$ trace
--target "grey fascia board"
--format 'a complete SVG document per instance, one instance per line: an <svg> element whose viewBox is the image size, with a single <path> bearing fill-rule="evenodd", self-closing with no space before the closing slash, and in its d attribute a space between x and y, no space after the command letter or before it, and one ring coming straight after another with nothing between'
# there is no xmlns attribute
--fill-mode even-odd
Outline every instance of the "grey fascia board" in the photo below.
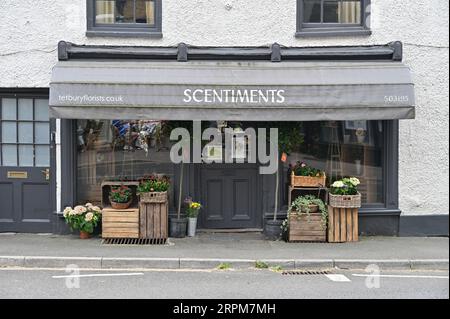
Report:
<svg viewBox="0 0 450 319"><path fill-rule="evenodd" d="M186 45L187 60L264 60L278 62L285 60L311 60L315 59L320 60L326 59L330 60L369 59L378 59L399 61L402 57L402 44L398 40L384 45L358 46L318 47L288 47L280 46L280 59L273 59L273 49L274 45L265 47L199 47ZM63 41L58 44L58 56L60 61L75 59L97 59L101 58L122 59L131 59L135 58L144 59L157 59L178 60L178 47L174 46L170 47L151 47L117 46L78 45Z"/></svg>

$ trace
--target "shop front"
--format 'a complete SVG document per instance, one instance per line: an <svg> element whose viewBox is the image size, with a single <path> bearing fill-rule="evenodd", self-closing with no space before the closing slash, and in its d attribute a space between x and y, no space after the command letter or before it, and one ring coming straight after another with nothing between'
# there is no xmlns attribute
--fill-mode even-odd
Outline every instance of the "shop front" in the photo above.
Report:
<svg viewBox="0 0 450 319"><path fill-rule="evenodd" d="M414 89L409 69L401 61L401 44L397 42L383 46L324 48L283 48L276 44L266 48L205 48L185 46L164 48L79 46L61 41L59 45L59 61L53 70L50 88L50 114L57 119L61 134L60 160L57 179L60 186L59 208L85 202L101 204L101 185L106 181L136 180L151 174L164 174L170 178L169 212L172 217L177 213L180 198L191 197L203 203L204 208L199 217L199 229L261 230L275 212L280 219L286 217L290 168L301 161L326 172L328 183L345 176L357 176L360 180L363 206L360 212L360 232L367 234L398 234L398 120L414 118ZM188 154L181 154L182 161L174 161L174 148L180 140L171 136L175 128L183 128L189 135ZM237 135L245 133L241 143L227 144L227 133L230 129ZM271 147L270 129L277 129L276 149ZM213 144L208 129L216 132L221 141ZM252 138L248 132L258 133Z"/></svg>

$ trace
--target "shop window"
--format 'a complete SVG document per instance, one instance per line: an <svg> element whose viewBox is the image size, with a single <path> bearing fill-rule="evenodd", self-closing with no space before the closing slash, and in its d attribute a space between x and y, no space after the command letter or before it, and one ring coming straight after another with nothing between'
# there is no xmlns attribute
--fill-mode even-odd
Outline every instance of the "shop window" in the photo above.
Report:
<svg viewBox="0 0 450 319"><path fill-rule="evenodd" d="M101 183L105 181L116 181L137 180L143 177L154 174L163 174L174 180L174 175L177 165L171 163L169 151L171 146L169 138L171 129L165 121L154 121L90 120L76 120L77 152L77 201L101 204Z"/></svg>
<svg viewBox="0 0 450 319"><path fill-rule="evenodd" d="M301 133L302 141L296 149L292 149L284 166L289 175L289 167L299 162L304 162L311 166L325 171L327 175L327 184L331 183L335 180L347 176L357 176L361 181L360 189L365 206L385 203L385 152L386 132L384 121L340 121L338 122L302 122Z"/></svg>
<svg viewBox="0 0 450 319"><path fill-rule="evenodd" d="M161 10L162 0L87 0L87 17L88 25L87 36L130 36L161 37Z"/></svg>
<svg viewBox="0 0 450 319"><path fill-rule="evenodd" d="M297 0L297 36L328 36L351 35L370 35L370 0Z"/></svg>

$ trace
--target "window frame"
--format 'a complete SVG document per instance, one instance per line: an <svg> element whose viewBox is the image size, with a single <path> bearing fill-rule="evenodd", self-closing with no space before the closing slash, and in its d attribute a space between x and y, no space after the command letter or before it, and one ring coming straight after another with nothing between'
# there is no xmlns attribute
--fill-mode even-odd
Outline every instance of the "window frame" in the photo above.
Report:
<svg viewBox="0 0 450 319"><path fill-rule="evenodd" d="M327 23L305 23L303 19L303 9L305 0L297 0L297 24L296 37L315 37L338 36L367 36L372 34L370 27L371 0L360 0L361 4L361 22L359 25L353 24Z"/></svg>
<svg viewBox="0 0 450 319"><path fill-rule="evenodd" d="M155 4L155 21L154 25L145 26L144 24L129 23L97 25L95 21L96 19L96 0L86 0L87 14L87 27L86 36L91 37L139 37L162 38L162 0L154 0Z"/></svg>

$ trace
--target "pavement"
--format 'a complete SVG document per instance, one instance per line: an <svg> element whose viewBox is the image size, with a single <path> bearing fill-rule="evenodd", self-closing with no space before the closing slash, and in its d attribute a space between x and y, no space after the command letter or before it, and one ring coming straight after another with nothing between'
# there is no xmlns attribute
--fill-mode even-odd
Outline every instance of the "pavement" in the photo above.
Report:
<svg viewBox="0 0 450 319"><path fill-rule="evenodd" d="M119 271L97 271L85 270L78 273L52 269L20 269L2 268L0 272L0 299L18 298L23 299L37 298L42 299L129 299L183 299L183 304L187 303L184 299L218 299L217 303L210 303L206 314L215 318L223 307L224 299L267 299L301 299L305 298L322 299L389 299L406 298L411 299L424 298L449 299L449 285L448 272L434 271L396 271L382 272L377 276L370 277L365 271L335 271L327 275L287 275L269 270L201 270ZM283 312L281 304L276 313ZM202 305L203 300L191 304ZM236 317L241 309L234 309ZM237 305L246 306L237 301Z"/></svg>
<svg viewBox="0 0 450 319"><path fill-rule="evenodd" d="M195 238L170 239L168 245L137 246L103 245L100 237L81 241L76 235L66 236L43 234L39 235L27 234L0 234L0 267L49 268L61 268L74 264L81 268L92 269L213 269L224 263L235 269L245 269L254 268L257 261L262 261L270 267L278 266L283 269L364 269L369 265L375 264L383 270L449 270L449 238L379 237L362 237L359 242L339 244L321 243L287 243L283 241L265 241L260 233L200 233Z"/></svg>

